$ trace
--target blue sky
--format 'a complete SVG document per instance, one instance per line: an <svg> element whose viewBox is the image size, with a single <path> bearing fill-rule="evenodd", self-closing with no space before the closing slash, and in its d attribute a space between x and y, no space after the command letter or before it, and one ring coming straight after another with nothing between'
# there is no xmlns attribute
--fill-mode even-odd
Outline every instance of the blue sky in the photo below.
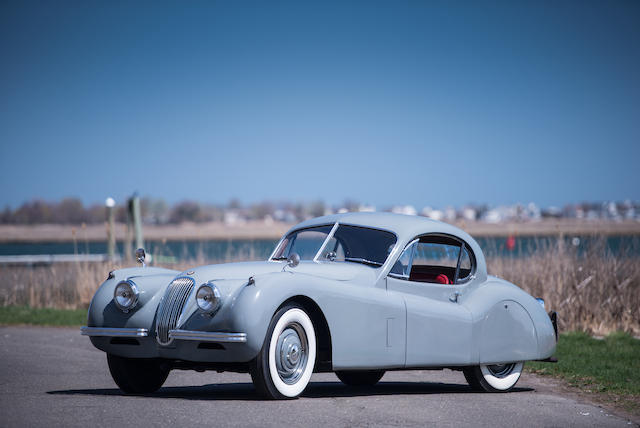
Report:
<svg viewBox="0 0 640 428"><path fill-rule="evenodd" d="M339 202L348 198L377 205L406 204L437 207L475 202L495 205L534 201L542 205L561 205L568 202L640 199L640 1L432 2L219 2L5 1L0 6L0 206L16 206L35 197L54 200L75 195L87 203L100 202L110 195L120 201L134 191L174 202L185 198L221 204L235 197L245 202L275 200Z"/></svg>

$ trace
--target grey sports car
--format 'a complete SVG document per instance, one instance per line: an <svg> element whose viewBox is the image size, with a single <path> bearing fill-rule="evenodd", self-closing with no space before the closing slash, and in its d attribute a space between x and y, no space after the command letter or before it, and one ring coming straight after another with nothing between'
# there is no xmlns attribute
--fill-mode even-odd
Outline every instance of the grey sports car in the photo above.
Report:
<svg viewBox="0 0 640 428"><path fill-rule="evenodd" d="M145 266L113 271L95 293L88 314L88 326L81 329L98 349L106 351L109 369L117 385L126 393L150 393L160 388L172 368L249 372L256 388L268 398L295 398L304 391L313 372L334 371L342 382L351 385L375 385L387 370L435 368L461 369L472 388L487 391L508 391L518 382L525 360L553 360L557 339L556 314L545 312L543 300L536 299L509 282L488 275L483 254L475 239L454 226L420 217L381 213L347 213L316 218L300 223L284 235L267 261L202 266L184 272Z"/></svg>

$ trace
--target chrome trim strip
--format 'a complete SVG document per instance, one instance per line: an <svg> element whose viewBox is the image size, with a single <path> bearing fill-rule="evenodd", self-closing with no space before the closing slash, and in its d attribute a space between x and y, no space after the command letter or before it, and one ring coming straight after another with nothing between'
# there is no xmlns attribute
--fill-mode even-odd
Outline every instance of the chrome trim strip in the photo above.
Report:
<svg viewBox="0 0 640 428"><path fill-rule="evenodd" d="M272 260L276 253L279 249L282 243L286 238L287 234L284 234L280 239L274 249L270 255L268 259L268 261L272 261L274 260ZM279 262L281 261L274 261L280 263Z"/></svg>
<svg viewBox="0 0 640 428"><path fill-rule="evenodd" d="M326 226L331 226L333 230L337 222L327 223L326 224L322 223L316 225L304 227L296 229L292 228L282 237L273 251L269 257L268 261L276 262L280 263L282 260L273 260L273 258L280 249L280 247L286 238L290 235L294 233L299 232L303 230L309 229ZM323 247L325 241L323 241Z"/></svg>
<svg viewBox="0 0 640 428"><path fill-rule="evenodd" d="M313 259L313 261L317 263L320 256L323 250L335 233L335 232L339 225L339 222L335 222L335 223L319 249Z"/></svg>
<svg viewBox="0 0 640 428"><path fill-rule="evenodd" d="M169 330L169 336L171 339L186 340L191 340L207 342L245 343L247 340L247 333L234 333L214 332L179 330Z"/></svg>
<svg viewBox="0 0 640 428"><path fill-rule="evenodd" d="M148 329L142 328L112 328L90 327L85 327L81 327L81 335L90 336L106 336L129 337L148 337Z"/></svg>

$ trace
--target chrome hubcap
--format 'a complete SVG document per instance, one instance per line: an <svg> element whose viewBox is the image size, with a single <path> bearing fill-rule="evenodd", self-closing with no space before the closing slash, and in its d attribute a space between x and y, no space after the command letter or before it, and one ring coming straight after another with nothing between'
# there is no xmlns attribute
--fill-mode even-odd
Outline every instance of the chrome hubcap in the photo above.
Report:
<svg viewBox="0 0 640 428"><path fill-rule="evenodd" d="M511 364L506 364L488 365L487 368L490 373L494 376L500 378L502 378L508 376L516 365L513 363Z"/></svg>
<svg viewBox="0 0 640 428"><path fill-rule="evenodd" d="M297 382L302 375L306 366L308 357L307 354L307 338L303 328L298 323L292 323L287 325L278 338L275 351L276 359L276 364L279 377L287 384L293 384Z"/></svg>

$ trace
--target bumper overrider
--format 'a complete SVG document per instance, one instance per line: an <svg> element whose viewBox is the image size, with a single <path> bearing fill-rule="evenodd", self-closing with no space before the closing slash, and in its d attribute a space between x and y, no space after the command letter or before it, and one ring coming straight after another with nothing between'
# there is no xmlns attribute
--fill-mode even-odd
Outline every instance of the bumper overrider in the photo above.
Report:
<svg viewBox="0 0 640 428"><path fill-rule="evenodd" d="M169 331L169 338L177 340L186 340L202 342L225 343L246 343L247 339L246 333L211 332L184 330L177 329ZM129 337L133 338L144 337L148 337L149 333L149 329L139 328L112 328L90 327L81 327L81 334L87 336L110 337Z"/></svg>

